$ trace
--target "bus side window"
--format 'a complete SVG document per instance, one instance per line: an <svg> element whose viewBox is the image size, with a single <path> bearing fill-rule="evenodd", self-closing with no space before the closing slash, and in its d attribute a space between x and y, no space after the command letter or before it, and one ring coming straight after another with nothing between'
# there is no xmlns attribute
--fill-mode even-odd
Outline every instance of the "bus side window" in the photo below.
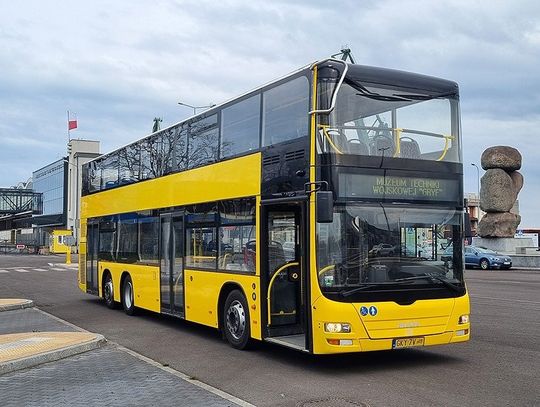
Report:
<svg viewBox="0 0 540 407"><path fill-rule="evenodd" d="M308 134L309 88L309 82L306 77L302 76L291 81L271 89L263 93L263 146L267 146L309 135Z"/></svg>
<svg viewBox="0 0 540 407"><path fill-rule="evenodd" d="M119 167L118 153L114 153L105 157L102 162L101 189L106 189L114 187L118 185Z"/></svg>
<svg viewBox="0 0 540 407"><path fill-rule="evenodd" d="M139 180L140 172L140 144L136 143L135 144L129 145L119 150L119 159L120 175L119 182L121 185L130 183L135 182Z"/></svg>
<svg viewBox="0 0 540 407"><path fill-rule="evenodd" d="M188 169L193 168L208 164L216 161L218 157L218 144L219 134L217 124L217 115L212 115L212 116L195 121L190 124L188 150Z"/></svg>
<svg viewBox="0 0 540 407"><path fill-rule="evenodd" d="M174 152L174 156L173 171L182 171L187 169L187 159L188 129L188 125L185 124L178 126L178 127L175 133Z"/></svg>
<svg viewBox="0 0 540 407"><path fill-rule="evenodd" d="M143 217L139 216L138 221L139 234L138 249L138 257L142 263L157 264L159 260L158 243L159 245L159 217L155 217L151 216L147 217Z"/></svg>
<svg viewBox="0 0 540 407"><path fill-rule="evenodd" d="M256 95L223 109L221 116L221 149L220 153L221 157L228 157L232 156L259 148L260 110L260 94Z"/></svg>
<svg viewBox="0 0 540 407"><path fill-rule="evenodd" d="M225 270L232 270L246 272L255 272L255 255L256 242L255 219L255 198L244 198L219 202L220 227L218 230L218 239L219 243L218 252L218 269Z"/></svg>

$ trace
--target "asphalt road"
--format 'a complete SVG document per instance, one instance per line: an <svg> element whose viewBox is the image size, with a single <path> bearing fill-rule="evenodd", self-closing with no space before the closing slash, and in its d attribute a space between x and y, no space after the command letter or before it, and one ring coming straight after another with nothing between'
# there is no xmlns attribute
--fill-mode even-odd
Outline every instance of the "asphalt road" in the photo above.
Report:
<svg viewBox="0 0 540 407"><path fill-rule="evenodd" d="M102 334L109 339L258 406L404 406L433 405L456 406L540 406L540 271L511 270L507 271L487 271L467 270L467 283L472 299L472 340L466 344L416 349L336 356L315 357L268 344L262 344L252 351L237 351L228 346L214 330L146 311L135 317L129 317L120 310L109 310L98 298L79 292L76 280L76 270L63 270L47 264L61 262L62 258L49 256L0 256L0 298L19 297L32 299L41 309L88 330ZM21 272L9 267L26 267L27 272ZM34 267L44 271L32 271Z"/></svg>

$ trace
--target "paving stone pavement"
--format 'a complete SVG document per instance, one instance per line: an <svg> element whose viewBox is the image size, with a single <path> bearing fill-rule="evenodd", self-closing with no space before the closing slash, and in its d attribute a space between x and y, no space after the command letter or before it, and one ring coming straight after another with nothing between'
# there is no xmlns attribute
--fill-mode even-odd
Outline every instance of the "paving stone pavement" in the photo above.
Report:
<svg viewBox="0 0 540 407"><path fill-rule="evenodd" d="M159 368L143 361L111 345L102 348L54 362L0 376L0 405L4 407L19 406L88 406L94 405L123 406L237 406L237 404L222 398Z"/></svg>
<svg viewBox="0 0 540 407"><path fill-rule="evenodd" d="M71 326L51 318L51 317L33 308L26 308L17 310L5 311L0 313L0 334L5 334L29 332L55 331L62 332L71 332L77 330Z"/></svg>

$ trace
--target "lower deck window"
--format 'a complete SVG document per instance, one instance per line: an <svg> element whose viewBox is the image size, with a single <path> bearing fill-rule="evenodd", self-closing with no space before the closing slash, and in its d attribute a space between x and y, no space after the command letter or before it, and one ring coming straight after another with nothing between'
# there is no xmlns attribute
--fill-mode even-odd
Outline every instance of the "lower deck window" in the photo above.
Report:
<svg viewBox="0 0 540 407"><path fill-rule="evenodd" d="M200 227L202 228L188 228L186 232L186 266L189 267L209 269L215 269L216 267L217 248L216 233L216 229L208 227L209 228Z"/></svg>

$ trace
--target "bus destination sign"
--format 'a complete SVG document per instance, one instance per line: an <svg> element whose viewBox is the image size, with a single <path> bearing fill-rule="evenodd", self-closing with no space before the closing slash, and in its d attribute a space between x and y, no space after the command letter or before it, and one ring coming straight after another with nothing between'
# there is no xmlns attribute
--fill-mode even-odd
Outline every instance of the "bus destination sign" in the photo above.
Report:
<svg viewBox="0 0 540 407"><path fill-rule="evenodd" d="M437 201L446 202L459 200L459 184L458 180L448 179L441 179L418 177L410 177L342 173L339 176L339 193L341 197L353 198L394 199L420 201Z"/></svg>

